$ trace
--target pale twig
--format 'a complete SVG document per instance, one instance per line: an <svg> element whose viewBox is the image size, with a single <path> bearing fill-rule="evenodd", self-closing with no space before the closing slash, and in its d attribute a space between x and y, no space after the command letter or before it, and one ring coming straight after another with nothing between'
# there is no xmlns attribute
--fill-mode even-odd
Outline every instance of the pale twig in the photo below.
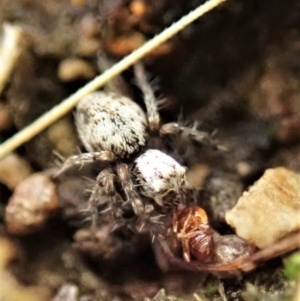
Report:
<svg viewBox="0 0 300 301"><path fill-rule="evenodd" d="M210 0L197 8L166 29L161 33L127 56L108 70L94 79L62 102L40 117L28 126L3 143L0 147L0 158L6 155L45 129L50 125L70 111L83 97L101 87L114 77L118 75L126 69L155 49L157 47L173 36L195 20L225 1L227 0Z"/></svg>
<svg viewBox="0 0 300 301"><path fill-rule="evenodd" d="M1 94L16 64L18 59L21 52L21 41L23 32L19 26L14 26L4 22L3 27L2 37L0 37L0 64L1 68L0 73L0 94Z"/></svg>

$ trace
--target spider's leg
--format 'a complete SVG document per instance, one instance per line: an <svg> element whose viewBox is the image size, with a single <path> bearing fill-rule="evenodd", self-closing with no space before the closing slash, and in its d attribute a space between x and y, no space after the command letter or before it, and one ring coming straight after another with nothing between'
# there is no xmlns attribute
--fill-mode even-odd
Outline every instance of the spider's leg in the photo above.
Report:
<svg viewBox="0 0 300 301"><path fill-rule="evenodd" d="M134 71L138 87L140 88L143 93L145 105L146 105L148 121L151 132L156 133L158 132L160 124L160 117L158 111L158 104L155 97L153 90L150 84L148 83L146 73L144 68L142 64L137 62L134 66Z"/></svg>
<svg viewBox="0 0 300 301"><path fill-rule="evenodd" d="M98 152L84 153L77 155L70 156L63 164L60 170L56 176L58 176L74 165L83 165L97 161L108 162L108 163L116 161L116 157L112 152L108 151L100 151Z"/></svg>
<svg viewBox="0 0 300 301"><path fill-rule="evenodd" d="M152 245L157 264L164 272L167 272L171 270L170 258L176 257L175 256L168 245L167 241L163 238L159 236L156 236L154 240Z"/></svg>
<svg viewBox="0 0 300 301"><path fill-rule="evenodd" d="M89 201L90 203L96 200L99 207L101 205L109 204L109 199L106 193L105 192L103 185L100 183L99 185L99 180L97 179L96 183L93 187L93 188L89 190L89 194L90 196ZM109 208L108 208L109 210L111 209ZM98 176L99 177L100 173ZM105 210L107 210L106 208Z"/></svg>
<svg viewBox="0 0 300 301"><path fill-rule="evenodd" d="M127 199L131 204L133 208L135 215L139 217L143 216L145 209L144 211L144 206L142 202L135 191L135 189L132 181L131 178L129 170L128 165L124 164L118 164L117 167L117 172L121 182L122 187L125 193Z"/></svg>
<svg viewBox="0 0 300 301"><path fill-rule="evenodd" d="M91 196L89 200L89 204L91 208L93 215L93 225L95 225L97 220L98 214L98 196L101 195L105 196L109 204L109 207L115 219L118 220L122 218L122 209L121 211L122 201L121 197L116 191L115 185L114 181L116 176L111 168L107 168L100 172L96 180L98 184Z"/></svg>
<svg viewBox="0 0 300 301"><path fill-rule="evenodd" d="M207 132L197 130L197 126L189 127L182 126L177 123L169 123L162 125L160 129L160 135L163 136L181 136L186 139L188 139L198 144L201 144L210 146L217 150L225 151L226 149L218 143L218 142L215 138L216 132L211 133L211 134Z"/></svg>
<svg viewBox="0 0 300 301"><path fill-rule="evenodd" d="M154 206L150 204L146 204L145 206L145 210L143 216L142 215L140 219L141 223L140 232L145 225L150 232L152 238L152 242L154 241L157 236L161 236L161 233L165 232L164 231L164 227L163 223L161 219L164 215L159 214L154 210Z"/></svg>

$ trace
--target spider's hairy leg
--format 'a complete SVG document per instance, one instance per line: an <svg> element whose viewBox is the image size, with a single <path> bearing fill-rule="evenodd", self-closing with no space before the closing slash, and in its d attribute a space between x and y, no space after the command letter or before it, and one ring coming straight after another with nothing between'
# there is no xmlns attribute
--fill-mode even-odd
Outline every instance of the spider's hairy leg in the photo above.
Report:
<svg viewBox="0 0 300 301"><path fill-rule="evenodd" d="M175 259L175 256L171 250L169 245L165 238L159 235L154 238L153 245L153 249L158 266L165 272L167 272L171 270L172 266L171 262L174 257Z"/></svg>
<svg viewBox="0 0 300 301"><path fill-rule="evenodd" d="M225 150L224 146L219 145L218 141L215 139L216 131L212 133L197 130L197 123L192 127L187 127L179 125L181 124L175 123L169 123L162 125L160 129L160 135L163 136L169 136L167 135L176 136L182 136L183 138L187 138L195 143L207 145L213 147L214 149L221 150Z"/></svg>
<svg viewBox="0 0 300 301"><path fill-rule="evenodd" d="M137 195L132 181L131 178L129 170L128 165L124 164L121 164L117 165L117 172L121 182L122 187L125 193L127 199L131 204L133 208L135 215L139 217L143 215L145 210L142 202Z"/></svg>
<svg viewBox="0 0 300 301"><path fill-rule="evenodd" d="M113 215L116 220L122 218L121 203L121 199L120 195L116 191L114 181L116 177L111 168L107 168L100 172L96 179L98 185L95 188L95 189L91 195L89 201L89 205L91 209L93 216L93 225L95 225L97 221L98 213L98 197L100 194L104 195L107 199L109 204L109 208L111 209Z"/></svg>
<svg viewBox="0 0 300 301"><path fill-rule="evenodd" d="M142 215L141 220L142 224L139 230L140 232L145 225L150 232L152 239L153 243L157 236L163 236L160 234L164 232L164 227L163 223L160 219L165 216L160 214L159 214L155 211L154 206L150 204L146 204L145 206L145 210L143 216Z"/></svg>
<svg viewBox="0 0 300 301"><path fill-rule="evenodd" d="M138 87L140 88L143 93L145 105L146 105L147 112L147 116L151 132L157 133L159 129L160 125L160 117L158 111L158 104L155 97L153 90L150 84L148 83L146 73L144 68L142 64L137 62L134 66L134 72Z"/></svg>
<svg viewBox="0 0 300 301"><path fill-rule="evenodd" d="M66 160L62 165L60 170L56 176L57 176L61 174L70 168L74 165L83 165L97 161L107 162L108 163L113 162L116 160L116 156L112 152L108 151L97 151L99 152L84 153L77 155L72 156L66 159Z"/></svg>

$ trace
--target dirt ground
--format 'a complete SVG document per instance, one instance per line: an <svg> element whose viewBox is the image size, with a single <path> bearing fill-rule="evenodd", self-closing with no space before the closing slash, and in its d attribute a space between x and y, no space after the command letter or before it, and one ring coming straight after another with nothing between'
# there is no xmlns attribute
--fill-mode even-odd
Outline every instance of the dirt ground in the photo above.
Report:
<svg viewBox="0 0 300 301"><path fill-rule="evenodd" d="M179 121L189 126L199 122L199 129L211 133L217 129L217 140L228 149L225 154L202 147L191 147L176 141L180 162L191 170L190 180L200 188L197 198L202 206L206 208L213 227L221 234L234 233L224 221L224 211L232 208L245 190L262 176L267 168L282 166L297 173L300 169L300 8L298 0L277 1L273 0L229 0L218 8L205 15L146 57L143 62L157 97L166 100L160 112L164 123ZM267 261L252 272L239 274L228 278L213 274L181 271L162 272L156 262L149 233L132 234L128 229L113 236L104 226L110 223L109 217L97 231L98 241L94 242L89 236L90 220L83 214L87 208L88 192L100 166L73 170L52 182L32 182L28 185L42 194L46 189L53 192L52 205L35 229L24 229L8 224L6 214L16 186L31 174L40 172L51 173L51 169L57 166L57 154L67 157L83 149L75 128L73 112L68 115L15 151L16 159L6 165L0 161L0 258L0 300L8 301L19 300L64 301L111 300L115 301L140 300L247 300L296 300L296 280L287 279L283 262L290 254ZM0 97L0 142L4 141L92 79L102 70L128 54L204 1L154 0L50 0L46 1L28 0L0 0L0 24L7 23L19 26L23 30L18 61ZM136 87L132 69L126 71L115 85L120 92L132 96L144 109L140 91ZM215 205L206 201L217 195ZM215 178L221 181L221 188L214 183ZM272 213L267 212L265 217L272 219ZM24 174L23 179L17 179L17 174Z"/></svg>

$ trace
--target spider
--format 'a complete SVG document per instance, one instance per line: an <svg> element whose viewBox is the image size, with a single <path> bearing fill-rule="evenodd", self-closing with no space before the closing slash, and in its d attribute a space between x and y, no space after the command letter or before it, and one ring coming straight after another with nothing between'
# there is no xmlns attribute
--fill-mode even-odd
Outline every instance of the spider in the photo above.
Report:
<svg viewBox="0 0 300 301"><path fill-rule="evenodd" d="M130 98L115 93L97 92L91 93L82 99L77 106L75 117L76 126L80 138L87 152L69 157L62 166L60 173L76 164L85 164L100 161L108 164L107 168L101 170L96 179L97 184L90 196L89 203L95 218L98 213L97 204L100 195L104 195L116 220L122 219L125 207L130 204L135 216L148 220L155 207L162 208L185 202L185 193L187 185L185 174L187 170L170 156L157 149L146 149L150 137L157 137L162 141L169 135L179 136L190 139L195 142L216 145L214 140L208 133L199 131L194 127L190 128L182 126L176 123L170 123L161 125L157 102L152 89L146 78L145 71L142 65L138 63L133 67L138 86L143 93L147 114ZM123 192L119 193L119 186Z"/></svg>
<svg viewBox="0 0 300 301"><path fill-rule="evenodd" d="M188 128L175 123L161 125L156 101L152 90L146 79L145 73L142 65L138 64L135 68L135 74L139 88L143 91L147 114L131 99L114 93L96 92L87 96L78 104L75 119L78 132L83 144L88 152L69 157L62 166L61 172L77 164L84 164L99 161L105 163L105 168L100 170L96 180L97 184L91 194L89 202L93 212L94 223L98 214L98 208L99 198L104 197L113 215L115 222L124 221L128 208L133 212L135 222L136 217L149 225L149 229L153 236L153 245L159 266L163 269L168 269L168 265L184 270L215 272L223 272L250 271L259 263L277 255L277 247L255 252L254 248L235 235L217 235L209 225L205 212L200 208L194 206L190 207L185 194L189 188L186 178L186 169L170 156L158 149L149 149L148 144L151 137L156 137L163 142L168 134L215 146L215 142L209 134L198 131L196 127ZM293 236L288 244L288 248L293 247L297 242ZM176 250L182 248L183 258L176 256ZM157 223L157 212L165 214ZM172 239L176 240L173 249ZM286 246L280 250L287 250ZM167 233L171 228L171 234Z"/></svg>

